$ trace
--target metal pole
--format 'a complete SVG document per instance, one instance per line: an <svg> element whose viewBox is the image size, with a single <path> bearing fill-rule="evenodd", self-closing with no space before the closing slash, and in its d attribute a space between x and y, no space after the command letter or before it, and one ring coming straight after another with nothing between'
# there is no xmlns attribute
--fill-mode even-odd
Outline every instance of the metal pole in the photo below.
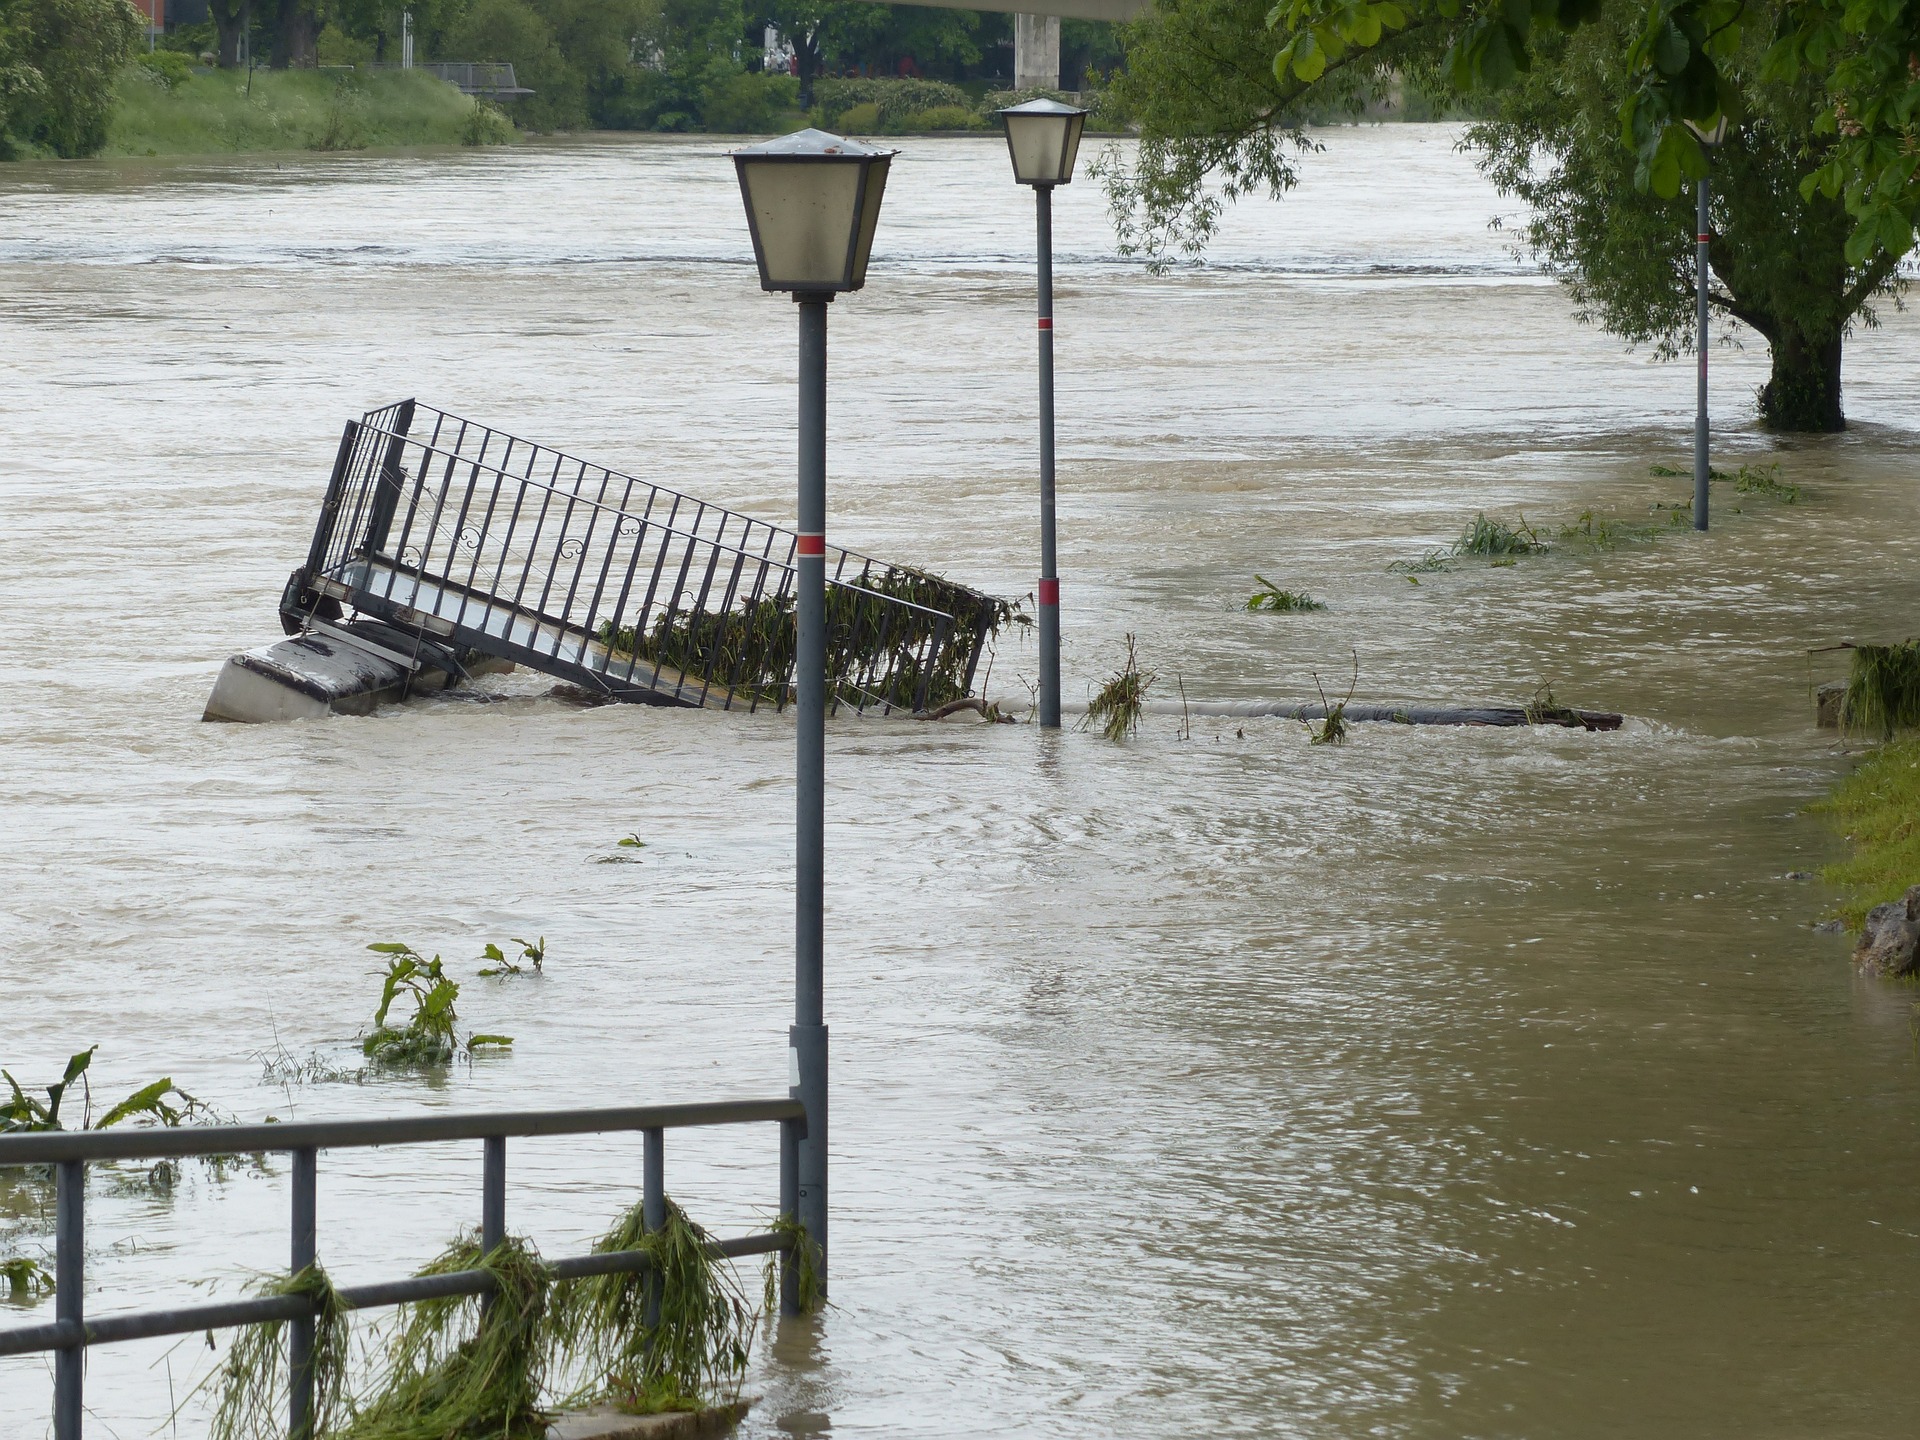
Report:
<svg viewBox="0 0 1920 1440"><path fill-rule="evenodd" d="M1059 729L1061 722L1059 600L1055 531L1055 451L1051 210L1051 185L1035 186L1037 223L1041 506L1041 573L1038 581L1039 723L1044 728Z"/></svg>
<svg viewBox="0 0 1920 1440"><path fill-rule="evenodd" d="M829 295L796 294L800 318L796 682L797 752L796 1003L791 1037L790 1093L806 1107L806 1130L798 1151L799 1219L814 1243L824 1292L827 1238L827 1028L824 1023L823 918L825 650L824 538L826 506L826 324Z"/></svg>
<svg viewBox="0 0 1920 1440"><path fill-rule="evenodd" d="M664 1178L664 1131L658 1127L643 1130L643 1224L646 1231L657 1232L664 1229L666 1221ZM650 1272L646 1282L645 1323L651 1328L659 1324L661 1278L657 1272Z"/></svg>
<svg viewBox="0 0 1920 1440"><path fill-rule="evenodd" d="M481 1252L483 1257L491 1256L505 1241L506 1140L504 1136L488 1136L483 1138L483 1195L481 1237ZM482 1298L483 1313L490 1309L497 1297L491 1292Z"/></svg>
<svg viewBox="0 0 1920 1440"><path fill-rule="evenodd" d="M317 1151L310 1146L292 1151L291 1214L291 1272L296 1275L317 1262ZM289 1435L292 1440L312 1440L314 1375L311 1363L316 1321L311 1313L291 1322L289 1329Z"/></svg>
<svg viewBox="0 0 1920 1440"><path fill-rule="evenodd" d="M84 1206L86 1175L85 1161L63 1161L56 1167L56 1320L84 1327ZM54 1401L54 1440L82 1440L84 1340L56 1351Z"/></svg>
<svg viewBox="0 0 1920 1440"><path fill-rule="evenodd" d="M1697 321L1697 399L1695 431L1694 478L1694 529L1706 532L1709 522L1709 480L1708 364L1709 224L1709 180L1703 176L1697 183L1696 279Z"/></svg>

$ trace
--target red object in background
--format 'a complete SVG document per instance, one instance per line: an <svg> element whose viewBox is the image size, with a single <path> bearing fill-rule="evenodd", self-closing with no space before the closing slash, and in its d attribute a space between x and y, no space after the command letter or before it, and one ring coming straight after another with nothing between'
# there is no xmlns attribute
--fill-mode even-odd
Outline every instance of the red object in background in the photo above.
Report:
<svg viewBox="0 0 1920 1440"><path fill-rule="evenodd" d="M148 15L150 29L158 30L164 28L165 0L137 0L138 7Z"/></svg>
<svg viewBox="0 0 1920 1440"><path fill-rule="evenodd" d="M791 76L798 78L799 74L799 63L797 53L790 56L789 67Z"/></svg>
<svg viewBox="0 0 1920 1440"><path fill-rule="evenodd" d="M897 74L904 78L918 78L923 74L911 54L902 56L897 66Z"/></svg>

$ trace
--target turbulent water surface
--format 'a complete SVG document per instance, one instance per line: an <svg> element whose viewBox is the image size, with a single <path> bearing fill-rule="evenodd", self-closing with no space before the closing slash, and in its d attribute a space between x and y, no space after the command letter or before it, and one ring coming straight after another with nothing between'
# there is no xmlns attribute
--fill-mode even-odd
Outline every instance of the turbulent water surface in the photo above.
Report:
<svg viewBox="0 0 1920 1440"><path fill-rule="evenodd" d="M1809 647L1908 634L1920 599L1920 323L1899 313L1849 345L1847 435L1777 441L1750 424L1759 346L1715 358L1721 465L1778 463L1798 505L1717 488L1714 531L1416 577L1387 569L1450 541L1478 509L1553 533L1584 514L1645 522L1687 488L1648 467L1686 464L1693 379L1576 324L1563 293L1509 254L1494 196L1443 126L1330 131L1295 196L1235 210L1208 267L1156 278L1117 257L1096 186L1060 191L1060 410L1067 692L1082 698L1136 637L1161 699L1311 698L1319 682L1362 699L1520 702L1537 691L1630 716L1620 733L1358 727L1345 747L1310 747L1299 723L1154 716L1131 744L1031 728L838 719L829 730L828 1015L834 1034L834 1308L761 1338L749 1435L1892 1435L1909 1433L1920 1388L1904 1339L1920 1320L1920 1114L1910 992L1851 978L1842 940L1809 929L1834 897L1805 878L1836 846L1807 808L1848 762L1809 721ZM34 1085L95 1043L95 1105L160 1074L244 1120L780 1093L791 994L792 734L788 718L568 705L527 672L366 718L254 728L198 720L219 662L276 635L275 600L305 548L342 420L408 394L781 522L792 518L794 311L757 288L724 144L635 137L450 155L11 166L0 172L1 1064ZM832 307L831 528L837 542L1020 595L1035 573L1031 212L995 141L904 141L867 290ZM131 1172L94 1175L88 1306L100 1313L229 1293L286 1257L284 1163L151 1191ZM546 936L544 978L466 985L465 1018L517 1044L442 1079L272 1084L263 1057L352 1064L376 995L368 942L404 939L468 975L483 943ZM478 1216L478 1146L323 1155L320 1253L342 1282L401 1274ZM574 1252L635 1196L638 1145L615 1139L514 1144L509 1219L551 1255ZM90 1435L203 1434L205 1407L185 1394L214 1360L199 1338L93 1352ZM772 1133L672 1136L669 1188L720 1232L753 1226L776 1198ZM45 1432L50 1366L0 1360L0 1432ZM0 1186L0 1251L50 1246L42 1190ZM1320 615L1248 614L1254 572L1325 599ZM989 683L1023 711L1033 652L1007 638ZM51 1316L44 1302L0 1308L0 1325Z"/></svg>

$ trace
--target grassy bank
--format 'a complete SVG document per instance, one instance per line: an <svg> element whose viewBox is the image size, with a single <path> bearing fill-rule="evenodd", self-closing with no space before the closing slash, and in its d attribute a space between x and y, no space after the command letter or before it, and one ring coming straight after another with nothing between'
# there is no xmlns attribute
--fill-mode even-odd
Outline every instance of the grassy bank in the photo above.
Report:
<svg viewBox="0 0 1920 1440"><path fill-rule="evenodd" d="M1868 911L1877 904L1897 898L1920 880L1920 735L1887 743L1863 762L1819 808L1840 833L1848 837L1850 857L1823 870L1824 878L1847 889L1848 897L1838 913L1850 927L1858 928Z"/></svg>
<svg viewBox="0 0 1920 1440"><path fill-rule="evenodd" d="M169 75L137 63L120 76L105 155L182 155L285 150L341 151L380 147L501 143L511 138L513 128L495 108L482 105L424 71L254 71L250 84L241 70Z"/></svg>

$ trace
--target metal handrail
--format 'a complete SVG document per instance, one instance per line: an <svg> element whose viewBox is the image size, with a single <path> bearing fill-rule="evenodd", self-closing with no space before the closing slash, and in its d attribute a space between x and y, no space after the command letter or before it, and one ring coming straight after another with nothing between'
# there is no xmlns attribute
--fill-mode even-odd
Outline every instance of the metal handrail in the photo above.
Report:
<svg viewBox="0 0 1920 1440"><path fill-rule="evenodd" d="M805 1128L805 1108L798 1099L784 1097L665 1105L442 1114L370 1119L0 1135L0 1167L51 1165L56 1177L55 1321L0 1330L0 1355L55 1352L54 1440L82 1440L84 1352L89 1346L273 1322L289 1324L289 1435L295 1440L311 1437L314 1376L311 1361L317 1307L310 1296L280 1295L87 1319L84 1304L86 1167L92 1163L270 1152L292 1154L291 1274L317 1262L317 1157L320 1150L480 1139L483 1143L481 1251L490 1255L506 1238L506 1139L623 1131L643 1133L642 1214L648 1231L665 1226L664 1132L669 1129L772 1122L780 1125L779 1214L796 1215L799 1201L798 1145ZM349 1310L492 1292L499 1282L483 1268L338 1288L339 1301ZM791 1239L776 1231L710 1242L708 1252L717 1258L779 1253L782 1258L782 1310L797 1313L799 1296ZM565 1257L546 1265L556 1279L646 1270L652 1261L643 1249Z"/></svg>

